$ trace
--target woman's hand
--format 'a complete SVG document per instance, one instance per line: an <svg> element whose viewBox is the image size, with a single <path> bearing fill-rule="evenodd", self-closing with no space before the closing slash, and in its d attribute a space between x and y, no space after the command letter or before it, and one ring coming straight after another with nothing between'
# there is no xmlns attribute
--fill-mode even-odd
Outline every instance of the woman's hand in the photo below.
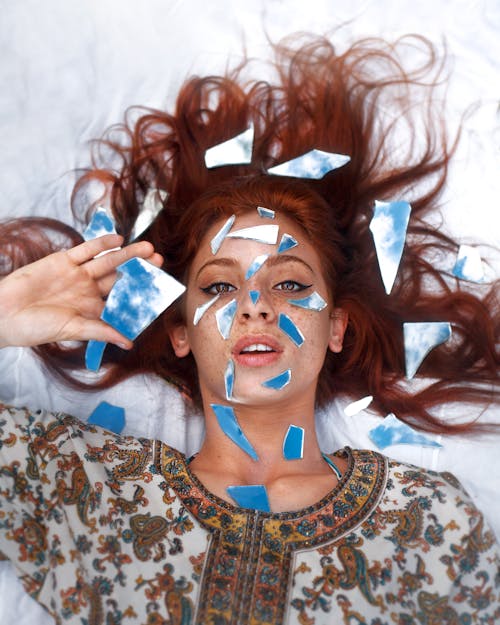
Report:
<svg viewBox="0 0 500 625"><path fill-rule="evenodd" d="M154 251L149 242L139 242L95 258L100 253L120 246L124 240L119 235L107 235L83 243L69 250L57 252L17 270L0 281L0 347L11 346L34 346L49 342L69 340L98 340L116 344L125 349L132 348L132 342L104 322L99 319L105 304L103 299L110 291L117 277L116 267L133 257L140 257L159 267L162 263L162 257Z"/></svg>

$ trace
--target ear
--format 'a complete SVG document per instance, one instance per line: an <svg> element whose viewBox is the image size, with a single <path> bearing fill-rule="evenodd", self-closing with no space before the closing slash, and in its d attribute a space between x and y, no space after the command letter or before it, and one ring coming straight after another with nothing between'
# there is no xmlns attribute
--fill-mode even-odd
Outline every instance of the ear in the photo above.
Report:
<svg viewBox="0 0 500 625"><path fill-rule="evenodd" d="M176 356L180 358L187 356L190 352L190 346L187 331L186 325L179 325L169 330L169 336L172 347Z"/></svg>
<svg viewBox="0 0 500 625"><path fill-rule="evenodd" d="M338 353L342 351L344 335L345 333L348 321L348 315L346 311L341 308L334 308L330 316L330 330L329 349L333 352Z"/></svg>

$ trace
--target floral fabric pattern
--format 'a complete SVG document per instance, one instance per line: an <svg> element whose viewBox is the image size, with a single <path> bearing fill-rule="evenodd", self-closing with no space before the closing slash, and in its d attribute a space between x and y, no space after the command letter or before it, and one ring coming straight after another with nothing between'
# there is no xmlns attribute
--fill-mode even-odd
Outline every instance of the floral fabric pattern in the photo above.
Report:
<svg viewBox="0 0 500 625"><path fill-rule="evenodd" d="M159 442L116 435L66 416L4 407L0 413L0 551L12 561L27 591L51 612L58 624L220 625L270 623L369 625L493 625L500 622L500 576L497 546L483 518L452 475L433 473L392 461L375 452L346 450L337 453L347 456L348 468L337 487L315 505L296 512L275 514L239 509L209 493L190 471L182 454Z"/></svg>

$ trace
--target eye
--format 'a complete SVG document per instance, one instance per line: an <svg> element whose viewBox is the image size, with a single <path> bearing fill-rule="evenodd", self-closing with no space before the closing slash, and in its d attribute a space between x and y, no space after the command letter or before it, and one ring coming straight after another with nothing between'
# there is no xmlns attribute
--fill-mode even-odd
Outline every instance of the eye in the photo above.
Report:
<svg viewBox="0 0 500 625"><path fill-rule="evenodd" d="M215 282L206 287L202 287L201 289L204 293L214 295L228 293L235 291L237 289L232 284L225 282Z"/></svg>
<svg viewBox="0 0 500 625"><path fill-rule="evenodd" d="M288 293L295 292L299 292L304 290L313 285L309 284L305 284L292 280L287 280L274 285L274 289L283 291Z"/></svg>

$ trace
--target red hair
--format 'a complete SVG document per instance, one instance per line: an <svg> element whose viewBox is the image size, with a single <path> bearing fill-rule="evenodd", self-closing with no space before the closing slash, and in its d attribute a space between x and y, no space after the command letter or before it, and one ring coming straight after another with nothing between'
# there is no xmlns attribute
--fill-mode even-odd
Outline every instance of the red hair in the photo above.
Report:
<svg viewBox="0 0 500 625"><path fill-rule="evenodd" d="M128 237L148 188L159 188L168 192L163 211L144 235L165 258L165 270L182 280L208 226L223 216L254 210L257 204L287 213L300 224L320 253L335 304L348 310L349 322L342 354L328 354L319 381L317 397L320 406L338 394L375 396L374 407L382 414L392 413L422 430L458 432L475 426L443 424L432 415L432 407L448 401L496 402L500 356L497 349L500 327L495 291L475 294L462 290L458 281L436 266L437 255L457 253L457 244L424 220L429 212L437 209L455 143L448 145L440 105L433 102L433 91L443 72L431 43L419 37L408 37L391 46L379 40L363 40L339 55L328 40L316 38L301 43L276 45L275 81L244 81L245 63L228 75L188 79L180 90L174 114L150 109L132 109L127 120L98 143L92 167L79 181L74 191L74 206L83 187L96 180L103 183L120 232ZM166 336L171 325L182 322L182 305L174 305L138 338L131 353L108 346L105 359L114 365L100 386L108 385L140 371L152 372L176 383L194 399L199 401L196 370L193 358L176 359ZM390 296L384 293L369 227L375 200L407 199L413 207L400 274ZM418 373L438 381L415 393L404 384L403 321L451 321L455 339L437 348L427 357ZM351 155L351 163L319 180L282 179L265 173L270 166L290 159L314 148ZM251 164L207 169L204 164L204 150L244 131L252 122L256 128ZM62 350L54 345L37 348L46 363L68 381L73 381L69 371L82 357L81 351ZM415 45L424 53L424 61L410 72L403 69L399 53ZM117 168L101 162L100 146L120 159Z"/></svg>

